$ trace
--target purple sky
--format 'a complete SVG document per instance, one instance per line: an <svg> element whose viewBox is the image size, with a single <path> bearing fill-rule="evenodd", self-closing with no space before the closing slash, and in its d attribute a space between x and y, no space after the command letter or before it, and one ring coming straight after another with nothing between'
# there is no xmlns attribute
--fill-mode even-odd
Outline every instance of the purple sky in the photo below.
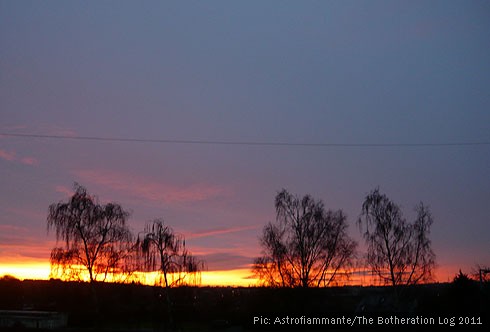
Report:
<svg viewBox="0 0 490 332"><path fill-rule="evenodd" d="M0 133L182 140L361 144L490 142L490 3L486 1L122 1L0 1ZM402 207L408 220L414 219L413 207L420 201L430 205L435 221L431 235L439 266L469 272L477 264L490 264L490 145L456 146L329 147L218 145L88 141L0 136L0 262L9 258L17 260L48 259L55 235L46 233L46 215L49 204L67 199L75 180L104 201L115 201L132 211L130 227L138 233L151 218L162 217L177 231L186 234L191 251L205 256L209 270L245 268L260 251L257 238L266 222L274 220L274 195L283 188L300 195L308 193L324 201L327 207L346 211L352 236L363 244L355 224L364 196L377 186Z"/></svg>

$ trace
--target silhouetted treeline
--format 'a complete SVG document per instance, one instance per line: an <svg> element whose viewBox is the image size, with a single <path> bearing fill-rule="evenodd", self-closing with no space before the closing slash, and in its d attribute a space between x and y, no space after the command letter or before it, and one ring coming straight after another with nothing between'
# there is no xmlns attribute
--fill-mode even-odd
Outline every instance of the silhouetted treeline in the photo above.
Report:
<svg viewBox="0 0 490 332"><path fill-rule="evenodd" d="M178 287L170 289L176 326L203 326L210 329L221 326L248 326L255 315L282 314L303 314L307 315L341 313L351 314L389 312L433 315L451 313L457 314L470 313L490 313L490 286L472 280L460 282L406 286L404 301L395 300L390 287L338 287L307 289L297 288L260 288L204 287ZM42 281L21 281L13 279L1 279L0 284L0 310L30 310L55 311L68 313L68 327L89 328L94 326L115 329L153 329L163 326L166 308L164 289L160 287L130 284L96 283L100 304L100 315L94 315L94 310L91 304L91 287L88 283L64 282L58 280Z"/></svg>

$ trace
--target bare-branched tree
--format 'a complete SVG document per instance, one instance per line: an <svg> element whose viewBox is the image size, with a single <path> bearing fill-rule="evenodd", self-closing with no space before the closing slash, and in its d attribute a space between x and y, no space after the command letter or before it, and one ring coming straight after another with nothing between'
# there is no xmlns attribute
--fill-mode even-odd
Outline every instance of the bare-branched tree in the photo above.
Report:
<svg viewBox="0 0 490 332"><path fill-rule="evenodd" d="M258 279L266 286L293 287L317 287L330 285L341 277L347 277L347 269L351 266L357 244L347 235L346 215L340 210L334 211L326 211L323 203L307 195L300 199L283 189L275 197L276 219L276 224L269 223L264 227L263 234L260 240L264 255L255 260L253 270Z"/></svg>
<svg viewBox="0 0 490 332"><path fill-rule="evenodd" d="M472 275L475 280L479 280L480 284L482 284L490 281L490 267L487 265L483 265L477 264L472 270Z"/></svg>
<svg viewBox="0 0 490 332"><path fill-rule="evenodd" d="M128 269L127 259L132 255L132 236L126 224L129 214L117 203L99 204L96 197L89 195L84 187L75 182L74 188L75 192L68 202L62 202L50 205L47 220L48 231L54 227L56 233L57 247L52 250L50 259L51 263L51 276L67 280L82 280L86 278L91 282L106 280L108 276L114 276L133 272Z"/></svg>
<svg viewBox="0 0 490 332"><path fill-rule="evenodd" d="M181 236L175 233L170 227L165 224L163 219L156 219L146 225L142 239L138 237L137 244L139 253L143 263L142 266L144 271L149 272L158 272L157 284L165 287L165 297L167 304L168 325L173 326L172 307L169 288L175 286L191 283L195 285L200 283L200 274L204 267L204 262L197 259L188 252L185 245L185 239Z"/></svg>
<svg viewBox="0 0 490 332"><path fill-rule="evenodd" d="M428 207L422 203L416 206L417 219L413 223L409 223L404 219L400 207L383 194L377 188L367 195L362 206L362 212L358 222L359 226L368 246L367 260L373 271L384 283L394 286L415 284L432 280L432 272L435 265L435 255L431 248L431 243L428 237L433 220L432 216Z"/></svg>
<svg viewBox="0 0 490 332"><path fill-rule="evenodd" d="M204 269L204 263L190 254L186 247L183 236L176 234L169 226L164 223L163 219L156 219L146 225L142 239L138 238L137 242L141 256L143 260L143 269L148 272L157 272L159 275L159 282L161 286L169 287L181 285L189 283L194 284L199 283L200 272Z"/></svg>

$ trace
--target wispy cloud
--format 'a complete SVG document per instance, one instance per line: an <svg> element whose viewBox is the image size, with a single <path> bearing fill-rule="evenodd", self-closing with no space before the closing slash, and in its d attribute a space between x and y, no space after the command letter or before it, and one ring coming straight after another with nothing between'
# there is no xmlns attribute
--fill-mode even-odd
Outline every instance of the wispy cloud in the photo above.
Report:
<svg viewBox="0 0 490 332"><path fill-rule="evenodd" d="M226 234L239 232L249 230L257 229L260 227L258 226L242 226L240 227L220 228L218 229L206 230L195 232L186 232L183 234L187 237L185 238L191 239L221 235Z"/></svg>
<svg viewBox="0 0 490 332"><path fill-rule="evenodd" d="M0 149L0 158L10 162L18 162L27 165L34 165L38 164L38 160L36 158L28 156L24 157L17 157L17 155L15 152L6 150Z"/></svg>
<svg viewBox="0 0 490 332"><path fill-rule="evenodd" d="M127 174L119 172L106 170L77 170L72 173L78 177L81 183L87 183L107 187L113 190L125 193L131 196L149 201L162 203L189 203L209 200L229 195L229 189L220 186L198 183L185 186L178 186L165 183L152 179L145 178L134 174Z"/></svg>
<svg viewBox="0 0 490 332"><path fill-rule="evenodd" d="M27 231L27 228L18 226L16 225L4 224L0 224L0 233L3 234L10 232L16 233L20 232L24 232Z"/></svg>
<svg viewBox="0 0 490 332"><path fill-rule="evenodd" d="M24 157L20 159L20 162L27 165L36 165L38 164L38 160L36 158L30 157Z"/></svg>
<svg viewBox="0 0 490 332"><path fill-rule="evenodd" d="M1 158L8 161L14 161L16 158L15 153L13 152L0 149L0 158Z"/></svg>
<svg viewBox="0 0 490 332"><path fill-rule="evenodd" d="M61 193L67 196L67 197L71 197L73 195L74 191L66 186L58 185L54 187L56 192Z"/></svg>
<svg viewBox="0 0 490 332"><path fill-rule="evenodd" d="M27 228L14 225L2 224L0 227L0 256L2 260L20 258L44 259L49 260L50 251L55 245L55 241L43 240L38 238L37 234L31 234L31 231Z"/></svg>
<svg viewBox="0 0 490 332"><path fill-rule="evenodd" d="M8 131L12 131L25 130L29 128L25 125L13 125L11 126L2 126L1 128L4 130Z"/></svg>
<svg viewBox="0 0 490 332"><path fill-rule="evenodd" d="M204 260L208 270L212 271L225 270L232 270L237 269L250 268L253 262L253 257L251 257L244 255L223 252L223 253L218 252L214 252L199 256L200 259Z"/></svg>
<svg viewBox="0 0 490 332"><path fill-rule="evenodd" d="M46 219L46 213L44 209L40 210L36 208L30 208L26 206L20 207L10 206L5 208L4 212L10 215L11 221L14 220L18 222L21 221L38 221ZM2 227L7 227L7 225L3 224ZM19 226L15 226L11 225L11 227L21 227ZM24 230L28 230L25 227ZM5 213L4 216L5 218Z"/></svg>

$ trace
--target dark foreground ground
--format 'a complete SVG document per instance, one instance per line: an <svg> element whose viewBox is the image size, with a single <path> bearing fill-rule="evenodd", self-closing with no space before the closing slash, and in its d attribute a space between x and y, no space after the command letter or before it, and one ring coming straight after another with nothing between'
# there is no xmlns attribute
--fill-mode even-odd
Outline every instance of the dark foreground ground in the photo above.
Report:
<svg viewBox="0 0 490 332"><path fill-rule="evenodd" d="M124 284L98 284L93 288L87 283L62 282L57 280L45 281L22 281L5 278L0 281L0 331L7 331L122 331L276 331L375 331L384 330L391 331L456 330L490 330L490 285L475 282L422 285L398 290L396 294L393 289L386 287L347 287L315 289L221 288L199 287L184 287L171 289L169 294L171 306L169 311L165 290L158 287ZM29 315L50 315L56 311L65 320L64 327L53 328L38 322L36 327L22 319L11 320L17 313Z"/></svg>

